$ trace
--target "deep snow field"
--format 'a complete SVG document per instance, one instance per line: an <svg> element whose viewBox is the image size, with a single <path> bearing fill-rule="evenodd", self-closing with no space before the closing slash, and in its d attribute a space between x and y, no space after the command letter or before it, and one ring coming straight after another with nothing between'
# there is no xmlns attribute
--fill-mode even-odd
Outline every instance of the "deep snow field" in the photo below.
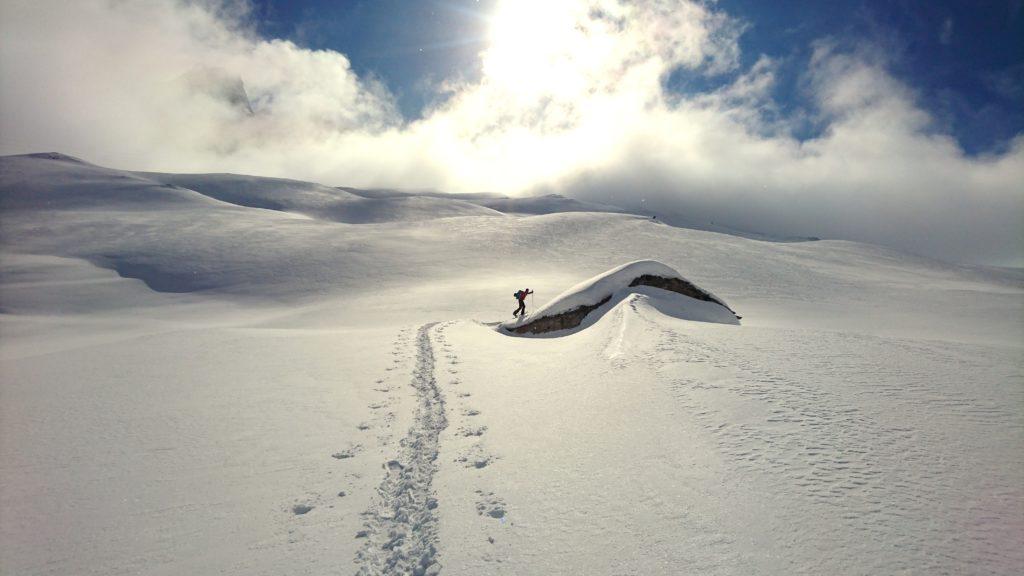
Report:
<svg viewBox="0 0 1024 576"><path fill-rule="evenodd" d="M842 241L774 242L672 227L607 207L556 197L520 200L348 190L290 181L223 175L164 175L111 171L55 154L0 158L0 575L220 574L1020 574L1024 564L1024 279L1019 271L952 265L876 246ZM699 322L664 313L645 289L611 301L596 321L570 334L518 338L495 330L515 309L514 290L531 287L534 311L568 287L639 258L658 260L720 297L743 318L738 324Z"/></svg>

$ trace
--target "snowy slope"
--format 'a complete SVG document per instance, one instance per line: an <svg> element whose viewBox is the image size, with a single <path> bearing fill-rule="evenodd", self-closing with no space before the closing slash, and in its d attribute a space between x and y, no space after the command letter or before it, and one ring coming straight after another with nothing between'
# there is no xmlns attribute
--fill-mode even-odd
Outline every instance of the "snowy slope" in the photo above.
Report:
<svg viewBox="0 0 1024 576"><path fill-rule="evenodd" d="M541 196L517 198L502 198L473 200L473 202L505 213L534 215L571 212L603 212L622 213L626 210L606 204L578 200L555 194L549 194Z"/></svg>
<svg viewBox="0 0 1024 576"><path fill-rule="evenodd" d="M140 174L158 182L190 189L219 200L243 206L293 212L324 220L348 223L365 223L418 220L460 216L501 216L494 211L457 199L445 199L422 196L402 196L387 198L368 198L340 189L292 180L224 174L179 175L169 174L144 173Z"/></svg>
<svg viewBox="0 0 1024 576"><path fill-rule="evenodd" d="M626 210L607 204L577 200L556 194L550 194L539 196L514 198L494 193L479 193L457 194L430 191L424 192L410 192L378 189L366 190L344 187L338 189L366 198L380 199L423 198L434 198L467 202L508 214L531 214L535 215L565 212L603 212L622 213Z"/></svg>
<svg viewBox="0 0 1024 576"><path fill-rule="evenodd" d="M455 465L440 471L438 500L448 503L442 516L442 554L451 573L763 574L1014 573L1021 565L1021 552L1011 542L1021 534L1020 406L1022 395L1019 348L958 345L938 340L875 336L836 330L781 329L688 322L667 317L638 297L622 302L592 328L562 339L511 339L465 322L446 328L443 338L456 352L451 375L442 370L442 389L456 399L448 429ZM457 467L464 456L487 463L483 471ZM462 488L467 479L475 481L473 493ZM495 543L477 536L483 530Z"/></svg>
<svg viewBox="0 0 1024 576"><path fill-rule="evenodd" d="M784 244L666 226L629 214L578 212L515 216L441 197L410 212L382 195L378 218L335 217L368 197L318 185L242 177L135 174L44 155L0 160L0 574L175 574L388 573L416 567L445 574L733 574L1020 573L1024 533L1024 426L1024 279L1018 271L948 265L872 245L832 241ZM585 330L559 339L510 338L492 329L513 311L512 291L529 285L540 302L617 265L655 259L719 296L744 317L742 326L691 321L666 314L651 293L629 293Z"/></svg>

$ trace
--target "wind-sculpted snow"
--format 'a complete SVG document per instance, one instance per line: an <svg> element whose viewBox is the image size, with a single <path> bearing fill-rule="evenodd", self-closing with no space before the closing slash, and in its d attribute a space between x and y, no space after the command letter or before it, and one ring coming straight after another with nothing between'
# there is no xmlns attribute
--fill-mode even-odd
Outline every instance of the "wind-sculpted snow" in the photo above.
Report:
<svg viewBox="0 0 1024 576"><path fill-rule="evenodd" d="M833 573L858 564L860 573L998 573L1022 559L1020 551L1004 546L1004 535L1020 529L1020 487L1011 487L1015 467L999 462L1000 444L1013 444L1020 435L1019 418L1010 406L1019 405L1022 389L1010 390L1006 396L994 395L989 385L973 385L1003 379L1020 382L1021 370L1008 367L1005 350L977 348L964 355L939 342L915 342L894 338L871 338L831 332L780 331L768 339L744 333L694 334L653 314L641 313L633 337L642 330L654 347L646 359L688 415L698 424L728 464L731 474L749 485L762 485L780 496L778 515L765 523L797 532L798 518L821 517L831 527L827 533L810 536L830 553L823 558L798 560L807 550L790 543L788 573ZM873 555L864 553L880 542L889 551ZM972 380L972 386L962 387L964 377Z"/></svg>
<svg viewBox="0 0 1024 576"><path fill-rule="evenodd" d="M497 211L454 199L411 197L388 199L364 198L338 189L290 180L230 175L178 175L129 172L104 168L56 153L0 157L0 234L5 252L79 259L142 282L156 292L184 293L195 292L247 294L262 297L296 296L357 288L369 269L383 277L416 274L415 262L433 251L440 234L421 235L413 229L387 229L387 222L427 221L454 216L507 217ZM380 249L392 240L408 244L404 249ZM346 225L354 223L377 223L366 227ZM384 253L398 254L398 261Z"/></svg>
<svg viewBox="0 0 1024 576"><path fill-rule="evenodd" d="M739 317L719 298L682 277L678 272L663 263L651 260L641 260L622 265L578 284L560 294L536 311L523 318L501 324L500 329L519 334L538 334L552 332L567 334L567 331L592 324L605 312L631 293L642 293L651 297L658 308L668 315L693 320L731 324L737 324Z"/></svg>
<svg viewBox="0 0 1024 576"><path fill-rule="evenodd" d="M1024 285L1020 271L952 265L872 245L835 241L782 244L662 225L650 218L602 211L527 215L524 208L572 207L556 198L509 203L490 193L466 196L474 215L439 217L460 199L443 194L343 190L287 181L224 175L167 177L105 169L62 155L41 154L0 161L0 574L395 574L441 572L450 576L525 574L1019 574L1024 563L1021 430ZM528 285L552 312L597 305L568 338L512 338L492 328L516 306L510 293ZM355 224L332 219L333 202L350 203L380 211L379 221ZM585 283L552 300L580 279L640 258L656 260ZM422 217L400 212L427 197ZM741 328L726 303L745 316Z"/></svg>
<svg viewBox="0 0 1024 576"><path fill-rule="evenodd" d="M367 289L376 282L420 276L420 263L446 251L450 231L457 237L514 233L515 226L495 226L499 221L517 219L477 202L512 201L488 194L470 195L467 200L446 194L352 191L292 180L225 174L170 174L131 172L104 168L56 153L0 157L0 234L5 252L80 259L143 283L153 291L168 293L229 293L275 298ZM449 263L449 270L496 256L514 255L518 242L544 242L527 231L515 239L481 239L493 252L469 254ZM549 198L544 206L582 207L573 201L554 202ZM450 224L432 229L421 226L437 220L450 220ZM366 283L368 270L376 280Z"/></svg>
<svg viewBox="0 0 1024 576"><path fill-rule="evenodd" d="M177 188L131 173L102 168L62 154L47 153L18 156L0 157L0 210L7 212L95 210L122 210L126 211L159 210L213 205L214 202L194 192Z"/></svg>
<svg viewBox="0 0 1024 576"><path fill-rule="evenodd" d="M326 221L353 224L417 221L463 216L502 216L498 212L460 199L456 196L443 198L421 195L398 195L381 198L366 197L341 188L333 188L317 184L292 180L227 174L177 174L141 173L146 177L156 181L193 190L210 197L237 205L295 213Z"/></svg>

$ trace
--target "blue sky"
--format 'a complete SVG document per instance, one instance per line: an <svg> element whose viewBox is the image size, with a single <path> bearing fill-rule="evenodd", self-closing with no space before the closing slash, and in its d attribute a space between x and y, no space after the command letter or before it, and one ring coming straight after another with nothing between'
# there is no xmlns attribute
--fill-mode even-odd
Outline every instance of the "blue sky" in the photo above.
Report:
<svg viewBox="0 0 1024 576"><path fill-rule="evenodd" d="M254 5L253 14L258 31L264 36L288 39L306 47L333 50L344 54L350 59L353 69L361 76L373 75L382 80L399 100L403 114L410 118L420 117L424 107L433 101L435 83L454 77L476 78L479 73L479 53L487 44L487 19L494 4L493 0L340 0L258 0Z"/></svg>
<svg viewBox="0 0 1024 576"><path fill-rule="evenodd" d="M797 112L811 105L802 88L802 77L815 43L826 39L845 47L868 46L884 54L890 72L915 90L918 104L934 116L936 130L951 134L969 156L1003 151L1009 140L1024 130L1024 0L939 2L899 0L875 1L851 0L719 0L716 7L746 25L740 38L742 68L713 78L686 70L669 79L671 91L703 91L727 84L764 54L780 60L774 99L785 115ZM473 79L479 75L478 53L486 47L487 19L492 10L493 0L258 0L254 5L254 21L261 35L288 39L308 48L333 50L346 54L357 74L376 76L394 93L406 118L417 118L436 98L436 83L452 76ZM802 138L817 136L821 127L809 121L796 134Z"/></svg>

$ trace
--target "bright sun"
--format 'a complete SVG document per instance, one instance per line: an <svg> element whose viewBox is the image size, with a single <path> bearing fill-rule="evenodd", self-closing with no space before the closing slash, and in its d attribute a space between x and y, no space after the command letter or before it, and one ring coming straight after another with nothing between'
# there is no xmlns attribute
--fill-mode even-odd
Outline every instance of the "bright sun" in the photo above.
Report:
<svg viewBox="0 0 1024 576"><path fill-rule="evenodd" d="M597 69L610 48L611 38L601 29L588 20L585 9L572 2L551 2L543 0L512 0L501 3L491 19L489 48L483 54L484 73L488 80L520 98L531 99L545 95L570 97L585 89L588 77Z"/></svg>

